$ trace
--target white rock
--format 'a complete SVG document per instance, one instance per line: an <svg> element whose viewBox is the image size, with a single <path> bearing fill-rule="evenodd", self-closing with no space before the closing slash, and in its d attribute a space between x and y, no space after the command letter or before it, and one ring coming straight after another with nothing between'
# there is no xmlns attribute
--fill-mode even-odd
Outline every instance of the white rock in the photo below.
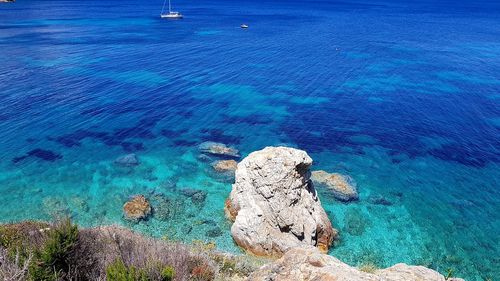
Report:
<svg viewBox="0 0 500 281"><path fill-rule="evenodd" d="M303 151L297 149L284 147L268 147L264 149L252 153L238 164L235 176L235 183L226 204L226 213L234 222L231 231L234 240L241 247L254 254L264 256L280 256L290 249L299 246L315 246L326 253L337 233L332 226L322 206L311 181L309 169L313 160Z"/></svg>
<svg viewBox="0 0 500 281"><path fill-rule="evenodd" d="M398 264L386 269L376 270L372 273L364 272L354 267L350 266L331 256L323 254L313 247L307 248L296 248L289 251L281 258L272 263L265 265L250 275L247 281L262 281L266 280L281 281L299 280L304 281L313 280L330 281L445 281L445 277L433 270L420 266L411 266L404 264ZM463 279L455 278L451 278L447 281L463 281Z"/></svg>

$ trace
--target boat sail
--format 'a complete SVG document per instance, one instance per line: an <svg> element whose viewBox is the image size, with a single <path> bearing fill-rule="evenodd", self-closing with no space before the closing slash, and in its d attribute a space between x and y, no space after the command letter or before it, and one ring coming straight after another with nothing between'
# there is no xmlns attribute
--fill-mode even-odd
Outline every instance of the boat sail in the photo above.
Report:
<svg viewBox="0 0 500 281"><path fill-rule="evenodd" d="M163 6L161 14L161 18L172 19L179 19L183 18L183 15L181 13L174 11L172 11L171 0L168 0L168 9L168 13L164 13L166 2L167 0L165 0Z"/></svg>

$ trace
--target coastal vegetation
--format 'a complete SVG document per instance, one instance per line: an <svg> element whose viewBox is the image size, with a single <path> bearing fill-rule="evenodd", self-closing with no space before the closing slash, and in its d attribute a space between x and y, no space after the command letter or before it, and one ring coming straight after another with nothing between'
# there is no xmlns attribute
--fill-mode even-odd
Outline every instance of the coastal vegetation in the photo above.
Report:
<svg viewBox="0 0 500 281"><path fill-rule="evenodd" d="M263 264L264 259L231 255L226 253L217 252L214 243L195 241L190 245L162 239L147 238L126 229L114 226L84 229L79 228L67 218L50 223L40 222L25 222L0 226L0 280L19 281L94 280L127 281L157 281L190 280L206 281L244 278Z"/></svg>

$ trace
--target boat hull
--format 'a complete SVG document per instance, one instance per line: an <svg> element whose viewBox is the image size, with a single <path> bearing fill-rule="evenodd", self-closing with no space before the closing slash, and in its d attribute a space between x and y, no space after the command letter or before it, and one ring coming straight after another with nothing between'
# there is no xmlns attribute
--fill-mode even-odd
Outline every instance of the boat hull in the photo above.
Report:
<svg viewBox="0 0 500 281"><path fill-rule="evenodd" d="M180 14L160 14L161 18L166 19L181 19L184 17Z"/></svg>

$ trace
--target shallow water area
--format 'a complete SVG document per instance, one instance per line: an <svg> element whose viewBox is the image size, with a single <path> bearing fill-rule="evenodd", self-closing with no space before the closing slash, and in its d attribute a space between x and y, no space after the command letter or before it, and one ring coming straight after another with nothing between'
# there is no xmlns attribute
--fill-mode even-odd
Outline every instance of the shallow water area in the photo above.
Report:
<svg viewBox="0 0 500 281"><path fill-rule="evenodd" d="M161 3L122 1L23 1L0 5L0 125L0 222L34 219L49 220L55 215L69 215L82 226L120 224L150 235L189 242L195 240L214 241L220 249L240 253L230 237L230 224L223 215L224 202L231 189L231 177L214 171L210 164L225 157L201 155L197 145L207 141L220 142L239 149L243 156L269 145L286 145L306 150L314 160L313 168L349 175L356 183L360 196L358 202L340 203L325 190L318 187L320 198L342 240L329 253L352 265L373 264L382 268L400 262L424 265L445 273L450 269L468 281L499 277L500 238L500 136L498 96L500 89L500 34L497 3L490 2L437 3L383 2L324 2L266 1L254 3L222 1L176 3L176 8L186 16L181 22L160 20ZM149 220L133 223L123 219L122 205L135 194L145 194L155 209ZM114 159L135 152L141 164L127 167L117 165ZM244 30L239 27L243 22L251 26Z"/></svg>

